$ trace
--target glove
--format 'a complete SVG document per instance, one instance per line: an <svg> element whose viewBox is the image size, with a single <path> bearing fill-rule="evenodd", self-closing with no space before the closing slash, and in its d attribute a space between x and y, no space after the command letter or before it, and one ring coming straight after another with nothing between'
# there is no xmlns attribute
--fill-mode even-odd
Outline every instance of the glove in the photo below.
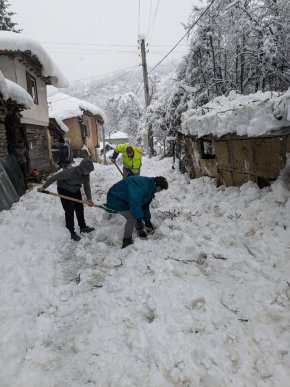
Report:
<svg viewBox="0 0 290 387"><path fill-rule="evenodd" d="M154 226L152 224L150 220L146 221L145 222L145 227L147 232L152 232L154 230Z"/></svg>

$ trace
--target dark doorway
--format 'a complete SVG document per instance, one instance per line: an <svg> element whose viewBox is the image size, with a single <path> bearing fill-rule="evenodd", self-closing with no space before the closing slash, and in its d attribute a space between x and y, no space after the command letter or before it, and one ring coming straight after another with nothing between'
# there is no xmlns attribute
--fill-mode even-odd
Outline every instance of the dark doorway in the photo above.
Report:
<svg viewBox="0 0 290 387"><path fill-rule="evenodd" d="M15 151L19 143L22 142L22 146L26 147L26 162L21 165L21 167L26 169L23 171L24 177L28 174L30 170L29 151L28 145L25 125L21 124L19 117L17 112L13 113L7 115L5 119L5 127L6 131L7 147L9 155L14 155L17 159L17 155Z"/></svg>

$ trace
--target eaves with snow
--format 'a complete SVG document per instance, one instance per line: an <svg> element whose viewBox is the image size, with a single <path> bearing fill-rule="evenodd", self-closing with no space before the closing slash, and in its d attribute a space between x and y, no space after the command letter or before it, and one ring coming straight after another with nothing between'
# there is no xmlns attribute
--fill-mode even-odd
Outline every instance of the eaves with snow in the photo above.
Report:
<svg viewBox="0 0 290 387"><path fill-rule="evenodd" d="M60 87L64 88L68 86L68 81L64 77L59 69L56 65L52 60L44 48L36 41L32 39L28 38L21 34L8 31L0 31L0 54L5 55L18 55L25 56L39 66L41 74L46 84L50 84L56 87Z"/></svg>
<svg viewBox="0 0 290 387"><path fill-rule="evenodd" d="M20 105L24 107L22 108L29 109L32 107L34 103L32 98L28 92L23 88L17 84L5 78L4 77L1 71L0 72L0 92L4 101L8 101L10 99Z"/></svg>
<svg viewBox="0 0 290 387"><path fill-rule="evenodd" d="M244 95L236 94L233 90L227 97L223 96L217 97L205 105L196 109L188 109L182 116L181 133L198 137L202 137L208 135L212 135L218 138L228 134L236 134L240 136L247 136L252 137L265 135L290 126L290 88L286 93L268 92L259 92L248 95Z"/></svg>
<svg viewBox="0 0 290 387"><path fill-rule="evenodd" d="M83 117L84 112L88 112L97 117L98 121L105 121L105 115L103 111L98 107L88 102L68 95L64 93L57 93L52 96L48 97L49 113L49 118L54 118L58 123L63 131L67 132L69 130L63 122L63 120L75 117Z"/></svg>

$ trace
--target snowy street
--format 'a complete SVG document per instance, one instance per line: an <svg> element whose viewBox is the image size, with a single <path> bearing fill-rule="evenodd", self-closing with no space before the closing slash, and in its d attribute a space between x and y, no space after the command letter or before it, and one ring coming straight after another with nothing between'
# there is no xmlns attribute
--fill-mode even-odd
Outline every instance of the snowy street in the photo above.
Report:
<svg viewBox="0 0 290 387"><path fill-rule="evenodd" d="M251 386L288 387L290 378L290 233L290 193L279 179L269 188L261 190L251 182L239 187L217 187L211 178L190 179L172 168L172 159L144 159L141 175L152 176L164 175L169 183L169 189L158 194L151 204L152 222L158 229L144 241L135 237L135 244L121 250L124 220L120 215L111 215L98 208L84 208L87 224L96 228L92 234L84 235L79 243L72 241L64 224L64 214L59 198L38 193L35 188L22 197L11 209L0 213L0 257L1 261L0 284L0 387L78 387L83 386L112 387ZM107 190L121 178L115 166L95 164L95 170L91 175L93 200L97 204L105 203ZM48 189L56 192L55 184Z"/></svg>

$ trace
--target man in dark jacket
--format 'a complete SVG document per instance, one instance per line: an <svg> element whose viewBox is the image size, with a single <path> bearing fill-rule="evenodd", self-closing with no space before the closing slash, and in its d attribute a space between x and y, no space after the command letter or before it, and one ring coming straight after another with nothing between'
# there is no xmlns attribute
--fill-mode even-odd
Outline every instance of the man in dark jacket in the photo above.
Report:
<svg viewBox="0 0 290 387"><path fill-rule="evenodd" d="M64 170L55 174L46 181L40 189L39 187L36 191L40 192L44 190L53 183L57 181L58 192L59 194L82 200L82 197L80 189L83 184L89 207L90 206L95 206L92 200L90 184L90 178L89 174L95 169L92 160L86 159L81 161L79 166ZM82 238L75 232L74 225L74 213L75 211L81 233L89 233L95 229L86 225L84 217L84 207L82 203L78 203L61 198L61 202L65 213L66 228L71 232L71 239L78 241Z"/></svg>
<svg viewBox="0 0 290 387"><path fill-rule="evenodd" d="M22 172L25 186L27 189L27 158L28 152L26 147L24 144L23 140L19 140L13 151L14 154L18 162Z"/></svg>
<svg viewBox="0 0 290 387"><path fill-rule="evenodd" d="M61 146L58 151L59 151L59 160L58 164L59 164L61 168L65 169L69 169L72 167L73 161L73 151L70 144L70 140L69 138L65 138L61 140L60 139Z"/></svg>
<svg viewBox="0 0 290 387"><path fill-rule="evenodd" d="M156 193L168 188L167 180L161 176L155 177L132 176L120 181L111 187L107 195L107 207L117 211L126 219L122 249L133 243L132 239L132 235L135 225L139 237L143 238L147 237L144 227L143 220L148 231L153 231L153 226L150 220L151 216L149 206Z"/></svg>

